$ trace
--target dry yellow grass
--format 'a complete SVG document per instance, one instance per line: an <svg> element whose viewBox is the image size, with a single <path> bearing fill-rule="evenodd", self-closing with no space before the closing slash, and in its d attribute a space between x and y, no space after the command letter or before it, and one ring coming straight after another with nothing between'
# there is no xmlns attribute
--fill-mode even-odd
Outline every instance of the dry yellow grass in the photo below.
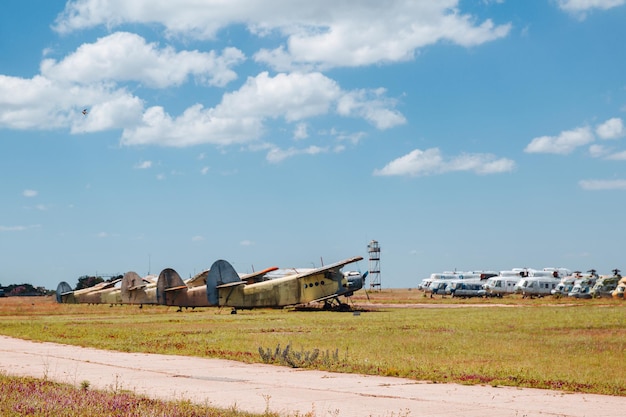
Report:
<svg viewBox="0 0 626 417"><path fill-rule="evenodd" d="M336 371L398 376L442 382L479 383L545 388L626 396L626 383L623 377L623 359L626 352L626 304L619 300L562 300L542 299L466 300L460 305L457 300L424 298L421 292L407 289L369 292L369 302L362 291L353 301L371 306L401 305L405 308L378 308L360 314L328 312L301 312L282 310L253 310L231 315L229 310L206 308L177 313L175 308L150 306L66 305L57 304L51 299L0 299L0 333L17 337L126 351L136 351L234 359L246 362L262 362L258 348L265 350L291 345L294 350L304 352L338 353L333 360L320 360L306 366ZM478 309L472 305L489 306Z"/></svg>

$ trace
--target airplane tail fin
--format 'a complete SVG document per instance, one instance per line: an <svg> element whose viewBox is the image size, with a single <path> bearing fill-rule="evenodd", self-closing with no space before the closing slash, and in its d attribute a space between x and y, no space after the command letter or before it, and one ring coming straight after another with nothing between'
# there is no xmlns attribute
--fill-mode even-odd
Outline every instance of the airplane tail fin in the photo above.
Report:
<svg viewBox="0 0 626 417"><path fill-rule="evenodd" d="M131 292L139 288L143 285L143 281L141 277L134 271L130 271L125 273L122 279L121 286L121 294L123 303L128 303L133 295Z"/></svg>
<svg viewBox="0 0 626 417"><path fill-rule="evenodd" d="M187 289L187 286L178 273L174 269L170 268L165 268L159 275L157 283L157 303L163 305L167 305L168 295L169 292L174 291Z"/></svg>
<svg viewBox="0 0 626 417"><path fill-rule="evenodd" d="M212 265L208 273L206 289L208 302L212 305L218 305L219 296L217 287L225 284L238 282L242 281L239 276L230 263L224 260L217 260Z"/></svg>
<svg viewBox="0 0 626 417"><path fill-rule="evenodd" d="M71 293L73 293L73 291L71 287L67 282L63 281L58 284L56 291L56 299L57 303L68 303L69 301L67 295Z"/></svg>

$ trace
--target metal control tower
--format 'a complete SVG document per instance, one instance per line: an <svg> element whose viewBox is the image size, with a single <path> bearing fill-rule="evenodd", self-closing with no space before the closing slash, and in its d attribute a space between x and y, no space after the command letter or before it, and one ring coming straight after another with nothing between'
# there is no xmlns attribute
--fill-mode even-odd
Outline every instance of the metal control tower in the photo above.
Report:
<svg viewBox="0 0 626 417"><path fill-rule="evenodd" d="M369 263L369 269L370 289L381 289L380 259L380 249L379 244L376 240L372 240L368 245Z"/></svg>

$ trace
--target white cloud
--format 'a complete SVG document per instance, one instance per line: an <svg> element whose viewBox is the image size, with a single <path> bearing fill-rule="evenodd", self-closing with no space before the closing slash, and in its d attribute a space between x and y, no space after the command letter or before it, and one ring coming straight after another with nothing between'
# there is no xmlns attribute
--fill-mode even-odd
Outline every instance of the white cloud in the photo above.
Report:
<svg viewBox="0 0 626 417"><path fill-rule="evenodd" d="M34 197L38 195L38 192L35 190L28 189L24 190L23 193L22 193L24 197L30 197L28 198Z"/></svg>
<svg viewBox="0 0 626 417"><path fill-rule="evenodd" d="M363 118L379 129L386 129L406 122L405 117L395 109L396 101L385 97L384 89L349 91L342 90L335 81L319 73L303 73L278 74L273 77L264 72L254 77L250 77L240 89L224 95L218 106L206 109L200 104L192 105L177 117L170 116L160 105L144 109L142 100L111 84L99 83L84 86L50 79L39 75L29 79L0 75L0 127L19 129L49 129L69 127L72 133L84 133L123 128L121 141L123 145L150 144L181 147L204 143L226 145L254 141L264 134L265 120L283 117L288 122L300 122L305 119L336 112L341 116ZM90 103L89 112L84 116L80 110Z"/></svg>
<svg viewBox="0 0 626 417"><path fill-rule="evenodd" d="M278 163L288 158L298 155L315 155L328 152L330 150L326 147L310 146L303 149L291 148L284 150L277 147L269 150L266 157L267 161L271 163Z"/></svg>
<svg viewBox="0 0 626 417"><path fill-rule="evenodd" d="M19 232L28 230L41 227L40 225L17 226L4 226L0 225L0 232L12 232L16 231Z"/></svg>
<svg viewBox="0 0 626 417"><path fill-rule="evenodd" d="M288 34L287 47L280 46L272 50L263 49L254 56L255 60L268 64L277 70L290 70L301 66L319 68L372 65L378 63L405 61L412 59L419 48L441 42L449 42L468 47L478 45L506 36L511 28L510 24L497 26L489 19L479 25L475 25L471 16L459 14L455 8L457 1L440 2L424 1L400 2L371 2L364 8L362 2L354 1L358 4L344 5L352 2L333 2L336 6L328 5L333 12L327 21L309 21L295 27L281 28L284 34Z"/></svg>
<svg viewBox="0 0 626 417"><path fill-rule="evenodd" d="M613 160L626 160L626 151L623 151L607 156L606 159Z"/></svg>
<svg viewBox="0 0 626 417"><path fill-rule="evenodd" d="M380 129L387 129L406 122L405 118L398 112L391 109L396 104L394 100L388 99L384 97L385 89L380 89L372 90L357 90L349 92L341 96L338 101L337 107L339 115L348 116L357 116L362 117L370 122Z"/></svg>
<svg viewBox="0 0 626 417"><path fill-rule="evenodd" d="M334 81L320 73L301 73L281 74L271 77L266 71L254 77L249 77L244 85L238 90L224 95L221 102L217 106L205 109L202 105L197 104L190 107L177 117L172 117L161 107L150 107L144 114L140 125L125 129L122 135L122 145L137 145L152 144L166 146L183 147L206 143L222 146L245 143L259 139L264 132L265 120L282 117L288 122L299 122L304 119L327 114L335 108L339 115L350 117L361 117L370 122L380 129L386 129L405 122L404 117L393 108L395 101L383 98L384 90L354 92L344 92Z"/></svg>
<svg viewBox="0 0 626 417"><path fill-rule="evenodd" d="M298 123L295 128L294 130L293 137L295 140L299 140L306 139L308 136L308 130L307 132L308 127L306 123Z"/></svg>
<svg viewBox="0 0 626 417"><path fill-rule="evenodd" d="M253 242L249 240L244 240L240 242L240 245L243 246L250 246L254 245L254 242Z"/></svg>
<svg viewBox="0 0 626 417"><path fill-rule="evenodd" d="M612 118L597 126L596 129L596 133L600 139L616 139L621 137L625 135L626 133L623 122L621 118Z"/></svg>
<svg viewBox="0 0 626 417"><path fill-rule="evenodd" d="M579 180L579 185L582 189L587 190L595 191L596 190L626 190L626 180Z"/></svg>
<svg viewBox="0 0 626 417"><path fill-rule="evenodd" d="M242 113L254 117L275 117L282 116L288 121L297 121L306 118L326 114L329 110L330 105L341 96L342 92L336 82L320 73L296 73L286 74L282 73L272 77L265 71L254 77L249 77L246 82L239 90L232 93L225 94L219 107L220 112L231 114Z"/></svg>
<svg viewBox="0 0 626 417"><path fill-rule="evenodd" d="M374 175L388 176L397 175L407 175L412 176L427 175L431 173L439 172L440 168L443 164L443 159L438 148L432 148L425 151L416 149L407 154L388 163L384 168L374 171Z"/></svg>
<svg viewBox="0 0 626 417"><path fill-rule="evenodd" d="M140 125L123 130L121 142L124 145L155 145L179 147L183 147L207 143L218 145L228 145L247 142L258 138L262 132L262 119L255 117L250 117L240 114L222 114L214 108L204 109L202 105L197 104L188 108L179 117L173 117L166 113L162 107L158 106L149 108L144 112Z"/></svg>
<svg viewBox="0 0 626 417"><path fill-rule="evenodd" d="M103 25L110 28L127 23L162 24L168 33L207 39L215 37L219 30L230 25L244 24L252 34L261 37L278 34L285 38L285 44L258 52L256 59L282 70L296 66L309 65L325 67L370 65L375 63L403 61L413 57L417 49L439 42L448 42L466 46L474 46L506 36L512 28L510 24L496 25L490 20L479 22L471 15L461 13L458 8L459 0L423 0L378 2L355 0L336 1L332 0L274 0L263 2L244 0L231 0L227 2L187 0L174 2L162 0L111 0L104 2L100 0L76 0L67 2L64 12L57 17L55 29L62 33Z"/></svg>
<svg viewBox="0 0 626 417"><path fill-rule="evenodd" d="M152 161L142 161L134 166L135 169L148 169L152 167Z"/></svg>
<svg viewBox="0 0 626 417"><path fill-rule="evenodd" d="M148 43L140 35L124 32L118 32L99 39L94 43L83 45L59 62L48 58L41 63L41 74L48 79L77 84L89 84L111 80L117 82L135 81L150 87L163 88L184 83L189 76L194 76L201 84L223 86L238 77L231 67L244 61L244 54L236 48L227 48L219 55L213 51L209 52L187 51L176 52L172 47L159 48L156 43Z"/></svg>
<svg viewBox="0 0 626 417"><path fill-rule="evenodd" d="M98 84L82 86L57 82L38 75L30 79L0 75L0 127L15 129L51 129L71 127L72 133L87 132L126 127L139 118L143 104L140 100L121 89L115 89L112 85ZM81 111L88 103L97 103L90 110L88 115L84 116Z"/></svg>
<svg viewBox="0 0 626 417"><path fill-rule="evenodd" d="M409 153L388 163L385 167L374 171L374 175L381 176L421 176L439 174L450 172L468 171L478 174L492 174L512 171L515 167L515 162L506 158L498 158L491 154L463 154L459 156L445 159L438 148L431 148L424 151L416 149Z"/></svg>
<svg viewBox="0 0 626 417"><path fill-rule="evenodd" d="M626 0L558 0L558 4L561 9L570 12L584 12L593 9L597 9L606 10L626 4Z"/></svg>
<svg viewBox="0 0 626 417"><path fill-rule="evenodd" d="M15 129L53 129L70 127L71 133L84 133L132 127L140 123L144 109L143 101L116 83L133 81L155 87L164 87L181 84L189 76L193 76L202 83L209 85L223 85L237 76L229 67L238 63L243 59L243 54L235 48L226 48L221 55L191 51L176 52L170 47L158 49L155 44L147 44L143 38L133 34L122 32L99 39L95 44L85 44L59 62L51 59L44 60L41 65L41 74L29 79L0 75L0 126ZM81 114L84 107L89 111L86 115Z"/></svg>
<svg viewBox="0 0 626 417"><path fill-rule="evenodd" d="M589 152L591 157L597 158L605 156L608 152L607 148L602 145L594 144L589 147Z"/></svg>
<svg viewBox="0 0 626 417"><path fill-rule="evenodd" d="M210 168L211 167L205 166L203 167L202 167L201 171L200 171L202 175L206 175L209 172Z"/></svg>
<svg viewBox="0 0 626 417"><path fill-rule="evenodd" d="M613 151L611 148L601 145L594 144L589 147L589 153L591 157L598 158L603 158L607 160L615 160L617 161L626 160L626 151L621 151L616 153L612 153Z"/></svg>
<svg viewBox="0 0 626 417"><path fill-rule="evenodd" d="M545 136L534 138L528 146L523 150L528 153L541 153L568 154L578 147L588 144L594 141L594 136L589 127L581 127L576 129L562 132L557 136Z"/></svg>
<svg viewBox="0 0 626 417"><path fill-rule="evenodd" d="M203 241L206 239L202 236L198 235L194 236L193 236L191 240L194 242L198 242Z"/></svg>

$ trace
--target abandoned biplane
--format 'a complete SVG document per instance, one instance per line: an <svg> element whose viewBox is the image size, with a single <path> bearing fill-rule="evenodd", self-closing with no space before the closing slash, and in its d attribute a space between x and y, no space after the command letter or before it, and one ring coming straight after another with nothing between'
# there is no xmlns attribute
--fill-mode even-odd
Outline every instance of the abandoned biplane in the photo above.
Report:
<svg viewBox="0 0 626 417"><path fill-rule="evenodd" d="M315 302L323 302L325 308L332 308L334 303L340 309L349 309L348 305L339 300L340 296L348 297L363 287L365 275L352 272L341 273L342 266L364 259L360 257L354 257L330 265L310 270L306 272L291 274L278 278L251 283L241 279L230 263L224 260L219 260L213 263L207 276L206 295L210 305L227 306L236 309L247 309L263 307L275 308L304 305Z"/></svg>
<svg viewBox="0 0 626 417"><path fill-rule="evenodd" d="M183 281L179 274L175 270L170 268L166 268L160 274L157 283L157 300L160 305L177 306L179 309L186 308L213 306L216 304L210 304L207 296L206 283L209 270L205 270L186 281ZM253 283L263 279L263 276L269 272L277 270L277 267L271 267L264 270L249 274L243 275L239 278L249 283Z"/></svg>
<svg viewBox="0 0 626 417"><path fill-rule="evenodd" d="M117 279L109 282L102 282L90 287L74 291L68 283L63 281L58 284L56 292L56 299L58 303L65 303L74 304L78 303L99 304L118 304L122 302L120 286L116 285L122 280Z"/></svg>

